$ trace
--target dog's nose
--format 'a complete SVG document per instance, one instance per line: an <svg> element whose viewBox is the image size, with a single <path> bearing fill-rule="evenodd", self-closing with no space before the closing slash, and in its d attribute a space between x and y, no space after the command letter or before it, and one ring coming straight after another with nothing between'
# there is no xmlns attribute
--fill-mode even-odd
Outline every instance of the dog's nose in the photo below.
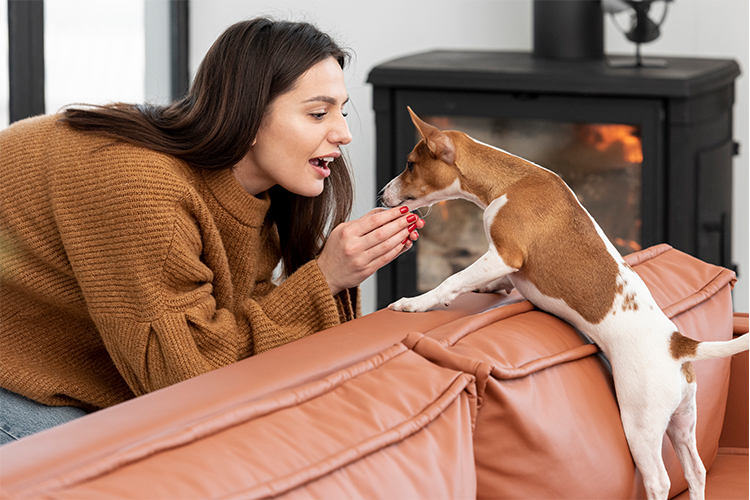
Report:
<svg viewBox="0 0 750 500"><path fill-rule="evenodd" d="M383 204L387 207L392 208L403 204L408 201L416 199L412 197L403 197L398 189L390 189L389 190L387 186L382 197Z"/></svg>
<svg viewBox="0 0 750 500"><path fill-rule="evenodd" d="M384 206L391 208L399 205L401 201L395 193L393 188L394 180L393 180L387 184L383 191L382 199Z"/></svg>

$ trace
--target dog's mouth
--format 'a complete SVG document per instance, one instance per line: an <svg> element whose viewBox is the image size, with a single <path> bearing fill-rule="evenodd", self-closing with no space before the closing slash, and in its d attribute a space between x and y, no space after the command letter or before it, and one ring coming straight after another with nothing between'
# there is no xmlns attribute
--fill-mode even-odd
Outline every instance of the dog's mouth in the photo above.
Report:
<svg viewBox="0 0 750 500"><path fill-rule="evenodd" d="M309 160L310 165L321 175L325 178L329 176L331 172L329 166L336 158L332 156L313 158Z"/></svg>

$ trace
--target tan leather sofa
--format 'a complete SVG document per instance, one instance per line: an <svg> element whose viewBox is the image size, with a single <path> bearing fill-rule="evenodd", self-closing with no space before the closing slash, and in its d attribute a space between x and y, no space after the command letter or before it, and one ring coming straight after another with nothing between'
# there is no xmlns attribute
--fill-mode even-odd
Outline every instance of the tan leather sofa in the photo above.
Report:
<svg viewBox="0 0 750 500"><path fill-rule="evenodd" d="M380 311L239 363L147 395L0 448L0 497L8 499L33 498L130 498L149 499L286 497L291 498L642 498L645 494L625 442L609 371L597 348L583 340L568 324L537 310L516 295L466 294L448 309L419 314ZM748 498L748 358L745 352L731 359L694 363L698 380L698 443L708 474L707 498ZM656 300L685 335L702 340L728 339L736 332L747 331L747 315L733 315L731 298L734 274L662 245L627 257L652 290ZM671 497L686 498L686 482L667 438L662 449L672 481Z"/></svg>

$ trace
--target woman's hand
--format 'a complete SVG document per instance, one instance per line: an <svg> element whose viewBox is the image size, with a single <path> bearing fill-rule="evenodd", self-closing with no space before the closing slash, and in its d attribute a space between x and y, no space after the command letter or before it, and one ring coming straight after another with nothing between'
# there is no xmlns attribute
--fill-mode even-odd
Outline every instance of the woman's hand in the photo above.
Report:
<svg viewBox="0 0 750 500"><path fill-rule="evenodd" d="M390 209L376 208L358 219L341 224L333 229L318 259L318 265L328 282L331 291L334 295L345 289L357 286L379 269L390 262L403 252L411 248L418 235L416 230L424 227L424 221L414 214L410 214L405 206Z"/></svg>

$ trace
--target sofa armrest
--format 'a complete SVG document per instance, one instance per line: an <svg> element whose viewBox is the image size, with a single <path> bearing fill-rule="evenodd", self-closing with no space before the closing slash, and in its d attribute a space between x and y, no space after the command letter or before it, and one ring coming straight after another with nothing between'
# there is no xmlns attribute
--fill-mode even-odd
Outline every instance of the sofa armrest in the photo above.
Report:
<svg viewBox="0 0 750 500"><path fill-rule="evenodd" d="M737 336L747 333L750 329L749 321L749 317L748 313L734 313L733 322L734 335Z"/></svg>
<svg viewBox="0 0 750 500"><path fill-rule="evenodd" d="M749 424L748 414L750 407L748 399L749 384L748 375L749 356L747 350L732 357L727 407L721 436L719 444L721 448L748 448L749 444L748 428ZM748 313L734 313L734 335L738 336L748 332Z"/></svg>

